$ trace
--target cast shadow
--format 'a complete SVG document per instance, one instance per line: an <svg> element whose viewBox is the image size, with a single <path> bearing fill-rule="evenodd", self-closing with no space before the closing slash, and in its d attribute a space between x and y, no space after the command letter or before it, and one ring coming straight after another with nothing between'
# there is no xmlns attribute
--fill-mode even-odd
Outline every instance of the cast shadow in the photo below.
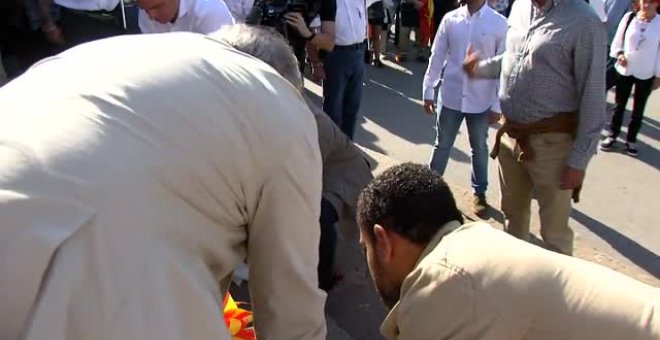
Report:
<svg viewBox="0 0 660 340"><path fill-rule="evenodd" d="M378 69L370 66L366 77L361 111L364 117L396 136L416 145L432 145L435 139L435 117L424 113L421 103L421 85L424 65L412 63L403 64L408 68L404 71L387 68ZM382 152L382 149L373 144L378 140L376 136L360 127L356 136L357 141L364 146ZM458 162L470 163L470 156L457 148L453 148L450 155L451 159Z"/></svg>
<svg viewBox="0 0 660 340"><path fill-rule="evenodd" d="M639 139L638 138L637 143L640 152L636 158L640 161L645 163L655 169L660 169L660 151L650 145ZM642 124L639 134L653 140L660 140L660 122L650 117L644 116ZM619 135L619 139L625 140L627 129L627 125L629 124L631 112L628 109L624 114L623 124L621 133ZM624 153L625 149L623 143L617 143L614 149L607 152L617 152ZM610 120L608 123L607 129L609 129ZM612 107L611 103L608 108Z"/></svg>
<svg viewBox="0 0 660 340"><path fill-rule="evenodd" d="M624 235L617 231L615 227L608 226L595 219L588 216L574 208L570 216L609 244L622 255L656 278L660 280L660 256L651 251Z"/></svg>

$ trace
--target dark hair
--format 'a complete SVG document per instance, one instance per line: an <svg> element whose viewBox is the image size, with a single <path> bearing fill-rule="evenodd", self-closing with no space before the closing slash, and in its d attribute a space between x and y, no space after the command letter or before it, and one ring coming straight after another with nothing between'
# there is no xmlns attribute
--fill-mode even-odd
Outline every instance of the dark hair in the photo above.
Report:
<svg viewBox="0 0 660 340"><path fill-rule="evenodd" d="M412 163L405 163L390 168L374 179L361 193L358 200L357 217L358 224L373 241L374 237L373 225L378 224L387 229L395 232L409 241L422 246L427 245L440 228L450 221L458 221L463 224L463 218L457 207L450 188L441 176L426 166Z"/></svg>

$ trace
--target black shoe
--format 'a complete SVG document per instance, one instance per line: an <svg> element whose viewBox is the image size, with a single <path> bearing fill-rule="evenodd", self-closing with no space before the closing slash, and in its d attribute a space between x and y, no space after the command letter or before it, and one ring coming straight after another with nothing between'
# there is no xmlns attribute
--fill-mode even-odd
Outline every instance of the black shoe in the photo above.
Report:
<svg viewBox="0 0 660 340"><path fill-rule="evenodd" d="M485 194L475 194L473 200L472 204L472 209L474 213L478 216L484 216L488 209L488 204L486 199Z"/></svg>
<svg viewBox="0 0 660 340"><path fill-rule="evenodd" d="M382 68L384 67L384 65L380 59L381 58L375 58L373 62L373 64L375 67Z"/></svg>
<svg viewBox="0 0 660 340"><path fill-rule="evenodd" d="M419 62L426 63L424 62L428 62L428 58L427 58L423 56L417 56L416 60Z"/></svg>
<svg viewBox="0 0 660 340"><path fill-rule="evenodd" d="M605 140L600 143L599 148L600 150L604 151L608 151L612 149L616 143L616 138L611 137L607 137Z"/></svg>
<svg viewBox="0 0 660 340"><path fill-rule="evenodd" d="M626 145L626 153L631 156L633 157L637 157L638 155L638 149L636 143L627 142Z"/></svg>

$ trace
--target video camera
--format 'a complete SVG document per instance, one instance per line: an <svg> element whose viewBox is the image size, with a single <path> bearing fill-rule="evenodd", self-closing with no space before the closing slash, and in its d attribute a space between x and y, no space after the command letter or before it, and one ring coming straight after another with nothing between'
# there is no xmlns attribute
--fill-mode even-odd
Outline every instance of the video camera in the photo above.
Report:
<svg viewBox="0 0 660 340"><path fill-rule="evenodd" d="M278 32L284 36L289 41L288 26L287 22L284 16L286 13L297 12L302 14L303 18L307 18L308 12L307 2L304 0L256 0L251 10L246 18L246 24L251 25L260 25L274 28Z"/></svg>

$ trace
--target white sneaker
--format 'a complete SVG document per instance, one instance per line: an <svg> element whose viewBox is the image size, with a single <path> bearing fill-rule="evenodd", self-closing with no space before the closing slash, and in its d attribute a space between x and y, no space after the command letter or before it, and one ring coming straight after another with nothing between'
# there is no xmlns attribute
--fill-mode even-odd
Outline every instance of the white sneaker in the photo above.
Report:
<svg viewBox="0 0 660 340"><path fill-rule="evenodd" d="M599 148L600 150L607 151L611 150L616 142L616 139L612 137L607 137L605 140L600 143Z"/></svg>

